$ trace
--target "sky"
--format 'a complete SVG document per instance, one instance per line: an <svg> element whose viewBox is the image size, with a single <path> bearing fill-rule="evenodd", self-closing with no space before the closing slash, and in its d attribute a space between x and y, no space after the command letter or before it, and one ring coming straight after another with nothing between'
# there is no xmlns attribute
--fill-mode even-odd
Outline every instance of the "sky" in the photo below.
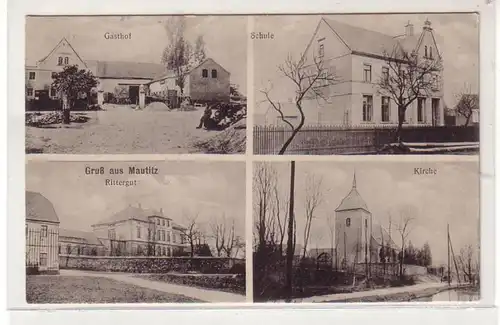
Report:
<svg viewBox="0 0 500 325"><path fill-rule="evenodd" d="M168 16L77 16L73 17L27 17L26 28L26 64L33 64L47 55L64 36L70 43L81 57L85 60L127 61L160 63L162 53L168 43L165 27ZM242 92L246 93L246 65L247 51L246 46L247 18L242 16L187 16L186 39L194 43L198 35L203 35L207 57L211 57L231 73L231 83L237 84ZM107 40L104 36L105 32L126 34L132 32L132 40Z"/></svg>
<svg viewBox="0 0 500 325"><path fill-rule="evenodd" d="M446 263L447 259L446 228L449 223L453 247L456 254L467 244L477 248L479 237L479 164L475 162L463 162L457 163L441 162L437 163L425 162L419 163L398 161L394 162L299 162L296 165L295 213L297 217L297 244L302 246L305 221L304 209L307 178L321 179L322 201L312 222L310 240L307 248L330 248L331 242L328 225L328 218L333 216L342 199L349 193L352 187L353 174L356 173L357 190L365 201L373 217L373 221L388 230L390 214L392 219L391 236L397 246L401 244L396 227L400 223L399 210L411 208L414 212L414 219L410 225L411 231L408 238L416 247L421 247L426 241L430 245L434 264ZM290 162L271 162L271 166L278 172L279 191L283 198L288 197L290 173ZM413 174L415 167L437 168L437 175L427 176Z"/></svg>
<svg viewBox="0 0 500 325"><path fill-rule="evenodd" d="M348 24L383 33L392 36L397 36L404 33L404 27L409 20L414 26L414 33L419 36L426 18L431 22L438 47L443 57L444 73L444 94L445 102L450 108L455 105L457 93L461 91L466 83L472 92L478 92L479 86L479 17L475 14L393 14L375 15L331 15L326 17ZM273 89L277 89L282 85L290 85L290 81L280 77L277 66L283 63L289 53L296 58L300 57L311 38L321 18L317 15L310 15L292 16L267 16L257 17L254 24L257 31L274 33L274 39L254 41L255 79L255 101L258 103L265 99L259 90L268 87L270 80L274 85ZM257 105L256 112L260 114L267 110L268 105Z"/></svg>
<svg viewBox="0 0 500 325"><path fill-rule="evenodd" d="M207 162L175 161L146 163L112 162L46 162L32 161L27 163L26 174L26 190L39 192L52 202L60 220L60 228L88 231L92 230L91 225L105 219L131 205L158 210L162 207L164 215L172 218L177 224L186 225L186 219L182 216L199 213L197 221L206 232L210 232L209 224L216 217L221 218L224 214L228 220L234 219L235 225L235 234L244 238L245 212L245 164L240 162ZM97 175L86 175L84 169L88 166L93 168L104 167L107 172L111 168L123 168L125 172L123 176ZM159 175L128 175L128 166L156 166L159 170ZM137 185L126 188L117 186L104 186L106 177L121 180L137 180Z"/></svg>

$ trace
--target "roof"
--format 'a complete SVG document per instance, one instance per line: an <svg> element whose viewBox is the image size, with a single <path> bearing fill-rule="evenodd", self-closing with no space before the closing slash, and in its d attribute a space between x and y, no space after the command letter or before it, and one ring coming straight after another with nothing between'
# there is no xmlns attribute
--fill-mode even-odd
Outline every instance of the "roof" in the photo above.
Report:
<svg viewBox="0 0 500 325"><path fill-rule="evenodd" d="M384 52L391 51L394 47L398 45L398 41L394 37L375 31L369 30L359 27L353 26L328 18L322 18L325 22L341 39L351 51L366 54L372 54L384 56Z"/></svg>
<svg viewBox="0 0 500 325"><path fill-rule="evenodd" d="M157 211L152 209L145 209L138 207L129 206L124 209L99 222L96 225L114 223L122 221L131 220L139 220L149 222L148 217L154 216L158 216L162 215Z"/></svg>
<svg viewBox="0 0 500 325"><path fill-rule="evenodd" d="M87 243L87 244L94 245L102 245L102 244L93 232L88 232L75 230L63 229L61 228L59 231L59 238L63 237L67 237L72 238L81 239Z"/></svg>
<svg viewBox="0 0 500 325"><path fill-rule="evenodd" d="M366 203L357 190L356 185L356 178L354 174L352 188L348 195L342 200L340 204L335 211L340 211L351 210L362 209L368 212L369 211Z"/></svg>
<svg viewBox="0 0 500 325"><path fill-rule="evenodd" d="M173 73L168 71L164 71L160 76L158 76L151 81L150 83L156 82L159 81L166 79L172 78L176 78L174 74ZM202 65L209 61L211 61L219 66L223 70L227 73L230 74L230 72L228 71L218 63L214 60L211 58L207 58L197 65L191 68L187 73L188 74Z"/></svg>
<svg viewBox="0 0 500 325"><path fill-rule="evenodd" d="M53 205L49 200L39 193L37 192L26 191L26 204L25 202L26 210L26 220L44 221L49 222L59 223L59 219Z"/></svg>
<svg viewBox="0 0 500 325"><path fill-rule="evenodd" d="M64 42L66 42L81 62L82 62L86 65L88 64L83 60L82 59L78 53L73 47L69 41L64 37L63 37L49 53L45 57L38 61L39 63L45 61L59 46L61 44Z"/></svg>
<svg viewBox="0 0 500 325"><path fill-rule="evenodd" d="M377 245L382 246L382 245L388 247L396 248L396 246L394 242L385 229L381 225L377 224L373 224L372 227L372 240L374 240Z"/></svg>
<svg viewBox="0 0 500 325"><path fill-rule="evenodd" d="M153 79L157 78L165 73L165 68L162 64L154 63L131 62L121 61L105 61L89 60L85 62L89 67L93 67L96 76L100 78L136 79Z"/></svg>

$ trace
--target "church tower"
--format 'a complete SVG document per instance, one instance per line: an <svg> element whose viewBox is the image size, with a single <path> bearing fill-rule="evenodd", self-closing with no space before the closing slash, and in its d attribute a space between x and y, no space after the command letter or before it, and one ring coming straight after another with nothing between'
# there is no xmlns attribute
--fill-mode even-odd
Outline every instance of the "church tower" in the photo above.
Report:
<svg viewBox="0 0 500 325"><path fill-rule="evenodd" d="M370 248L372 228L372 216L365 202L357 190L356 175L354 172L352 187L349 193L341 202L335 211L335 219L336 251L338 262L343 267L347 266L352 267L353 263L362 263L369 262L370 256L369 252Z"/></svg>

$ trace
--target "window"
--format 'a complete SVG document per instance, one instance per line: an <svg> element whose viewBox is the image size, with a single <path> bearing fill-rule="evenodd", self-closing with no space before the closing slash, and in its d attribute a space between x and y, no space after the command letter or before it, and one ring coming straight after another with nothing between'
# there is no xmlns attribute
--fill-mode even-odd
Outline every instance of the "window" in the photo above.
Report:
<svg viewBox="0 0 500 325"><path fill-rule="evenodd" d="M368 221L369 220L365 219L365 228L369 227L368 226Z"/></svg>
<svg viewBox="0 0 500 325"><path fill-rule="evenodd" d="M61 254L62 252L62 247L59 243L58 250L58 254Z"/></svg>
<svg viewBox="0 0 500 325"><path fill-rule="evenodd" d="M430 51L429 54L430 59L433 59L432 47L430 47L429 50Z"/></svg>
<svg viewBox="0 0 500 325"><path fill-rule="evenodd" d="M27 88L27 96L33 96L33 88Z"/></svg>
<svg viewBox="0 0 500 325"><path fill-rule="evenodd" d="M116 239L116 234L114 229L109 229L108 232L108 238L113 240Z"/></svg>
<svg viewBox="0 0 500 325"><path fill-rule="evenodd" d="M160 219L157 219L157 225L160 225Z"/></svg>
<svg viewBox="0 0 500 325"><path fill-rule="evenodd" d="M165 231L161 231L161 240L164 241L165 241Z"/></svg>
<svg viewBox="0 0 500 325"><path fill-rule="evenodd" d="M70 58L66 57L64 59L64 64L67 65L69 64L69 59Z"/></svg>
<svg viewBox="0 0 500 325"><path fill-rule="evenodd" d="M211 77L213 78L217 78L217 70L213 69L212 69L211 73Z"/></svg>
<svg viewBox="0 0 500 325"><path fill-rule="evenodd" d="M162 222L162 226L165 226L165 220L163 218Z"/></svg>
<svg viewBox="0 0 500 325"><path fill-rule="evenodd" d="M58 65L63 65L63 58L62 57L58 57Z"/></svg>
<svg viewBox="0 0 500 325"><path fill-rule="evenodd" d="M203 69L202 72L202 77L204 78L208 78L208 70L207 69Z"/></svg>
<svg viewBox="0 0 500 325"><path fill-rule="evenodd" d="M363 81L366 82L371 82L372 78L371 73L371 65L367 64L364 64L363 71Z"/></svg>
<svg viewBox="0 0 500 325"><path fill-rule="evenodd" d="M151 240L151 229L148 229L148 240Z"/></svg>
<svg viewBox="0 0 500 325"><path fill-rule="evenodd" d="M170 232L167 232L167 242L170 242Z"/></svg>
<svg viewBox="0 0 500 325"><path fill-rule="evenodd" d="M166 254L166 248L164 247L162 247L162 255L165 256Z"/></svg>
<svg viewBox="0 0 500 325"><path fill-rule="evenodd" d="M43 237L47 237L48 227L46 225L42 225L41 228L41 236Z"/></svg>
<svg viewBox="0 0 500 325"><path fill-rule="evenodd" d="M384 96L382 98L381 104L381 108L382 122L389 122L390 120L390 97Z"/></svg>
<svg viewBox="0 0 500 325"><path fill-rule="evenodd" d="M428 56L428 48L429 47L425 46L424 53L424 57L427 58Z"/></svg>
<svg viewBox="0 0 500 325"><path fill-rule="evenodd" d="M167 220L167 227L170 227L170 222L171 221Z"/></svg>
<svg viewBox="0 0 500 325"><path fill-rule="evenodd" d="M363 120L364 122L368 122L372 121L373 105L373 97L370 95L364 95L363 98Z"/></svg>
<svg viewBox="0 0 500 325"><path fill-rule="evenodd" d="M55 88L51 88L50 91L50 96L52 97L56 97L56 89Z"/></svg>
<svg viewBox="0 0 500 325"><path fill-rule="evenodd" d="M55 79L57 77L57 73L56 72L52 72L51 75L52 79Z"/></svg>
<svg viewBox="0 0 500 325"><path fill-rule="evenodd" d="M318 53L318 57L322 59L324 56L324 44L321 42L319 45Z"/></svg>
<svg viewBox="0 0 500 325"><path fill-rule="evenodd" d="M137 230L137 238L141 238L141 229L138 225Z"/></svg>
<svg viewBox="0 0 500 325"><path fill-rule="evenodd" d="M425 98L418 98L417 103L417 120L420 124L421 123L425 122L425 107L426 101L425 103Z"/></svg>
<svg viewBox="0 0 500 325"><path fill-rule="evenodd" d="M350 227L351 223L351 219L350 218L346 218L346 226L349 227Z"/></svg>
<svg viewBox="0 0 500 325"><path fill-rule="evenodd" d="M172 256L172 252L171 247L168 247L168 256Z"/></svg>
<svg viewBox="0 0 500 325"><path fill-rule="evenodd" d="M47 266L47 253L40 253L40 266L44 267Z"/></svg>
<svg viewBox="0 0 500 325"><path fill-rule="evenodd" d="M382 78L384 81L388 81L389 79L389 68L387 67L382 67Z"/></svg>
<svg viewBox="0 0 500 325"><path fill-rule="evenodd" d="M433 77L432 75L432 89L435 90L439 90L439 80L438 76L434 75Z"/></svg>
<svg viewBox="0 0 500 325"><path fill-rule="evenodd" d="M159 241L161 238L161 234L160 230L157 230L156 235L156 239Z"/></svg>
<svg viewBox="0 0 500 325"><path fill-rule="evenodd" d="M35 72L29 72L29 80L35 80L36 74Z"/></svg>
<svg viewBox="0 0 500 325"><path fill-rule="evenodd" d="M172 235L172 242L175 243L176 243L176 235L174 232Z"/></svg>

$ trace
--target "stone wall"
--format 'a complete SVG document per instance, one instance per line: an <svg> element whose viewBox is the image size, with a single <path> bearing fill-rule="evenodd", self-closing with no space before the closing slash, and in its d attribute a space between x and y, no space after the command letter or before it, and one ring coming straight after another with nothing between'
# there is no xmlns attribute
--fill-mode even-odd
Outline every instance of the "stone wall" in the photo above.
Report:
<svg viewBox="0 0 500 325"><path fill-rule="evenodd" d="M60 269L74 269L98 271L124 272L137 273L161 273L174 272L183 273L196 272L208 274L218 274L239 273L234 271L244 269L245 260L230 258L204 257L162 257L140 256L77 256L60 254L59 259ZM244 266L236 267L239 264Z"/></svg>

